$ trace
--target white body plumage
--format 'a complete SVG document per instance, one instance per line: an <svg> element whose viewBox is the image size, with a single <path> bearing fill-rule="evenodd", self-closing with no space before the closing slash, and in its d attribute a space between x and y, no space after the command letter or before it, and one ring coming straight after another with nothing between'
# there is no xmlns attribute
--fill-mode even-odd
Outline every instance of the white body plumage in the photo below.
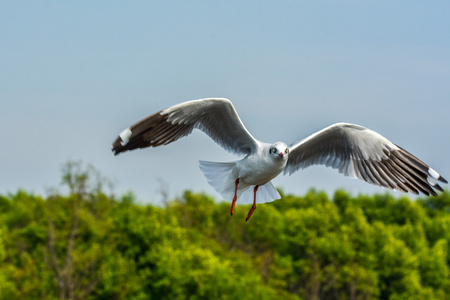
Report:
<svg viewBox="0 0 450 300"><path fill-rule="evenodd" d="M261 145L256 152L248 155L241 160L234 162L224 163L200 161L200 168L203 172L209 183L224 199L232 199L235 192L235 182L238 177L240 179L237 191L237 201L241 203L253 203L253 197L251 193L256 186L259 186L258 191L257 203L269 202L281 198L277 190L271 182L271 180L279 175L284 169L288 160L288 148L285 143L279 142L273 145L267 144Z"/></svg>

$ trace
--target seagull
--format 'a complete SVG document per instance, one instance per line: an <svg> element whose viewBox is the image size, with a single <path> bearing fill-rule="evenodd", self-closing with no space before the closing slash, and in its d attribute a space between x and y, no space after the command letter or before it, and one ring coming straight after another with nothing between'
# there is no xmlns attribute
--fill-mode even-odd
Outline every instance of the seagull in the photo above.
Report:
<svg viewBox="0 0 450 300"><path fill-rule="evenodd" d="M271 181L281 173L290 175L297 170L319 164L336 169L344 175L386 188L406 192L437 196L436 190L444 191L437 181L448 183L439 173L405 150L374 131L359 125L347 123L337 123L323 129L298 142L288 145L283 142L265 143L254 138L244 126L230 100L223 98L206 98L181 103L155 113L122 131L114 142L112 150L115 155L133 149L166 145L188 135L196 128L204 132L227 151L244 156L241 160L230 162L216 162L200 161L200 167L210 185L225 199L232 199L230 212L233 216L236 202L253 203L246 217L247 222L256 208L256 203L263 203L282 198Z"/></svg>

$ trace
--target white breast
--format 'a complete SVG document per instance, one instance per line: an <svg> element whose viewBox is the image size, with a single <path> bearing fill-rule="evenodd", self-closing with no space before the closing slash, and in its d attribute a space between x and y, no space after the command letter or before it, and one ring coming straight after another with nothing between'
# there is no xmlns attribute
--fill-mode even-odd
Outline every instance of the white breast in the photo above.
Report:
<svg viewBox="0 0 450 300"><path fill-rule="evenodd" d="M238 170L239 177L246 183L250 185L261 185L265 184L277 176L282 172L286 165L287 159L274 159L271 157L262 153L256 153L245 158L237 162L236 166Z"/></svg>

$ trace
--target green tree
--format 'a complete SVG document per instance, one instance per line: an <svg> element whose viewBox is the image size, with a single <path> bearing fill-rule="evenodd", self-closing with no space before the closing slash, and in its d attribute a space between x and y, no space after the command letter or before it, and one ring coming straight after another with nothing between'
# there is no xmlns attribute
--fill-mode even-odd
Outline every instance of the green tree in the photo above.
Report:
<svg viewBox="0 0 450 300"><path fill-rule="evenodd" d="M103 194L102 189L104 181L92 167L83 168L81 162L68 162L63 169L63 184L69 188L69 196L65 197L58 194L50 196L47 202L48 238L45 254L45 261L53 276L59 290L59 299L84 299L94 292L98 284L102 280L101 271L106 257L111 254L111 248L107 244L108 233L112 229L108 218L108 214L112 206L111 200Z"/></svg>
<svg viewBox="0 0 450 300"><path fill-rule="evenodd" d="M288 195L280 191L283 199L259 205L251 220L244 222L249 206L237 206L234 215L229 215L229 202L217 202L208 195L186 191L180 198L169 201L160 206L136 203L134 195L130 193L118 197L104 193L107 182L95 169L78 162L68 162L62 170L62 192L56 191L46 198L21 191L5 196L0 194L0 299L253 299L447 299L450 295L449 267L450 263L450 195L447 191L436 197L423 198L413 201L403 196L396 198L390 194L352 196L341 190L336 191L331 200L325 192L311 190L303 196Z"/></svg>

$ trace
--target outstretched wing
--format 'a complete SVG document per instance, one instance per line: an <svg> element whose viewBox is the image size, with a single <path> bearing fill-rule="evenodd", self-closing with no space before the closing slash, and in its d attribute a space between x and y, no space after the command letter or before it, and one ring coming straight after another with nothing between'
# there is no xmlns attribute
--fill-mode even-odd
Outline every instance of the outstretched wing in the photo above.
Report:
<svg viewBox="0 0 450 300"><path fill-rule="evenodd" d="M209 98L204 99L189 101L173 106L158 112L144 119L121 132L113 144L113 151L115 155L122 152L138 148L153 147L162 145L166 145L190 134L195 127L203 131L208 135L217 143L230 152L238 154L249 154L256 150L259 143L246 129L240 119L233 105L228 99L221 98L215 99Z"/></svg>
<svg viewBox="0 0 450 300"><path fill-rule="evenodd" d="M301 168L305 168L311 165L320 164L337 169L346 176L357 178L376 185L407 192L437 195L434 189L444 191L435 181L447 182L442 176L420 160L405 150L389 141L378 133L358 125L343 123L337 123L326 128L291 146L288 161L284 173L292 173Z"/></svg>

